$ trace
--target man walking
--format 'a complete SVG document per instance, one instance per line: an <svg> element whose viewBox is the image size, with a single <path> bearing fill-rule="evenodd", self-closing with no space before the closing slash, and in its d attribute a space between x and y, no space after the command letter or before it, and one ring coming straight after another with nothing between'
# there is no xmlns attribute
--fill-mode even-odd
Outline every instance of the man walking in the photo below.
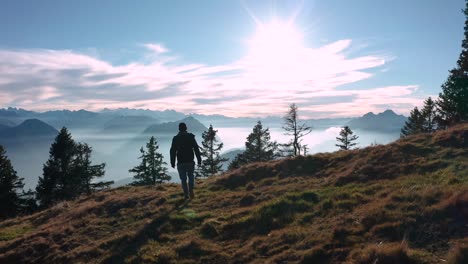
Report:
<svg viewBox="0 0 468 264"><path fill-rule="evenodd" d="M194 170L195 166L194 159L194 152L197 158L198 165L201 165L201 159L199 147L195 139L195 135L187 132L187 127L185 123L179 123L179 133L173 137L172 145L170 151L171 166L175 169L175 162L177 157L177 168L181 182L182 187L184 194L185 199L194 198ZM188 186L187 183L187 177L188 179Z"/></svg>

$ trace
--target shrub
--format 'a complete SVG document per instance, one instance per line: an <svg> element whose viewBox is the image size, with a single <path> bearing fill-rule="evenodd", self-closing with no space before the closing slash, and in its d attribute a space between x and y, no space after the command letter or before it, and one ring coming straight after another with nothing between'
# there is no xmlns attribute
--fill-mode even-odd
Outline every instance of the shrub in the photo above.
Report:
<svg viewBox="0 0 468 264"><path fill-rule="evenodd" d="M213 238L217 236L218 236L218 232L215 226L215 223L211 221L208 221L203 224L200 231L202 236L208 238Z"/></svg>
<svg viewBox="0 0 468 264"><path fill-rule="evenodd" d="M252 194L248 194L241 198L241 199L239 203L240 206L249 206L253 204L255 200L255 196L251 195Z"/></svg>

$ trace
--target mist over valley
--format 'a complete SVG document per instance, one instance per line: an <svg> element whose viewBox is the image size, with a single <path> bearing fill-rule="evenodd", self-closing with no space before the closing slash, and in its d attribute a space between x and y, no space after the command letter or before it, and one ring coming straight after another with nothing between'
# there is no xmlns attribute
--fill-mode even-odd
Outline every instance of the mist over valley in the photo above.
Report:
<svg viewBox="0 0 468 264"><path fill-rule="evenodd" d="M221 154L225 157L231 159L244 148L246 138L258 120L270 129L271 139L281 144L288 142L289 138L282 129L283 121L282 117L251 118L231 118L220 115L210 116L193 114L189 115L170 110L160 111L129 109L111 110L107 109L100 112L81 111L55 111L40 113L21 109L10 108L0 110L0 122L4 125L0 128L1 142L7 149L7 153L19 175L25 178L25 188L35 188L38 178L42 173L42 166L47 159L50 145L61 127L66 126L76 141L89 144L93 149L92 159L94 163L106 163L104 180L113 180L118 185L131 182L132 175L127 171L139 163L140 150L152 135L158 140L159 150L163 155L173 182L179 182L177 171L170 167L169 154L172 139L178 132L178 124L183 121L187 124L189 132L194 133L200 146L203 131L211 124L217 130L219 139L224 144ZM302 144L307 146L307 154L336 151L336 139L342 126L352 124L354 133L359 136L358 147L362 148L374 144L386 144L399 138L399 130L407 118L388 110L379 114L370 113L358 118L339 118L302 120L313 128L312 132L304 137ZM222 166L226 170L229 161ZM386 126L381 124L391 124Z"/></svg>

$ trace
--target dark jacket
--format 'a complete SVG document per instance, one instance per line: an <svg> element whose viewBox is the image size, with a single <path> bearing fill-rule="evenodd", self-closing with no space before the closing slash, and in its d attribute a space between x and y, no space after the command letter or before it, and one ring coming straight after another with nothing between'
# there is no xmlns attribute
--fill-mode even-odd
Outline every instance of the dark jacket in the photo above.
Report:
<svg viewBox="0 0 468 264"><path fill-rule="evenodd" d="M187 133L186 131L180 131L177 135L173 137L172 145L170 151L171 166L175 166L176 156L178 163L190 163L194 161L194 153L196 154L197 160L200 165L201 159L199 147L195 139L195 135L191 133Z"/></svg>

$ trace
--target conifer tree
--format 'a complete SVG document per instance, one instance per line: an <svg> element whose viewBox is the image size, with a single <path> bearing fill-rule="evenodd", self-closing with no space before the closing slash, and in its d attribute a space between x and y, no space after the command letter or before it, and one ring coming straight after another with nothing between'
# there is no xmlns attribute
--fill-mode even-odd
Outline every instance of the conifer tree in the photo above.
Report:
<svg viewBox="0 0 468 264"><path fill-rule="evenodd" d="M39 181L36 190L37 198L42 208L43 207L47 207L58 201L63 200L66 198L75 196L75 190L71 187L79 181L74 176L72 173L72 163L76 150L76 144L71 135L65 127L63 127L52 144L49 153L49 158L43 166L43 176L39 177ZM70 191L73 193L65 193Z"/></svg>
<svg viewBox="0 0 468 264"><path fill-rule="evenodd" d="M27 192L23 190L21 195L20 196L20 200L21 204L20 213L27 214L31 214L37 210L38 208L37 202L35 196L36 198L36 193L30 189L29 188Z"/></svg>
<svg viewBox="0 0 468 264"><path fill-rule="evenodd" d="M16 216L20 210L21 204L21 198L18 192L24 187L23 178L18 177L16 172L7 156L4 147L0 144L0 219L10 217Z"/></svg>
<svg viewBox="0 0 468 264"><path fill-rule="evenodd" d="M206 177L214 175L222 171L222 166L224 161L225 163L228 159L221 158L219 154L223 146L223 143L218 141L217 137L216 139L217 130L214 130L212 125L210 125L209 129L203 132L202 137L203 141L202 142L201 152L201 156L204 157L202 163L200 173L202 177Z"/></svg>
<svg viewBox="0 0 468 264"><path fill-rule="evenodd" d="M113 181L99 182L93 181L97 178L103 177L105 174L105 163L93 165L91 161L91 157L92 149L88 144L84 143L78 143L76 147L76 154L72 164L73 170L73 174L79 176L80 181L79 184L80 188L79 193L83 193L88 194L102 189L107 188L114 183Z"/></svg>
<svg viewBox="0 0 468 264"><path fill-rule="evenodd" d="M437 105L440 118L438 118L438 126L444 128L462 122L468 122L468 1L466 1L464 12L465 15L464 38L462 42L462 49L456 67L450 71L446 82L442 86L442 91L439 95L439 99L437 101Z"/></svg>
<svg viewBox="0 0 468 264"><path fill-rule="evenodd" d="M294 103L289 106L288 112L284 118L284 123L282 128L286 131L285 135L293 136L290 142L284 145L287 148L292 148L290 156L295 156L300 155L302 148L300 144L304 136L312 132L312 128L308 126L304 123L300 123L298 119L298 107Z"/></svg>
<svg viewBox="0 0 468 264"><path fill-rule="evenodd" d="M349 150L358 144L354 142L358 139L358 136L357 135L353 135L353 131L348 127L350 126L344 126L341 130L339 136L340 134L340 137L336 137L336 139L339 143L335 145L341 150Z"/></svg>
<svg viewBox="0 0 468 264"><path fill-rule="evenodd" d="M167 163L163 161L163 155L157 151L159 147L155 138L152 136L149 141L146 145L146 151L143 147L140 149L141 155L138 159L141 159L141 163L128 171L134 173L134 177L135 181L131 185L153 185L160 184L164 182L168 181L172 178L167 174L168 170L165 166Z"/></svg>
<svg viewBox="0 0 468 264"><path fill-rule="evenodd" d="M414 134L422 133L424 130L424 119L422 114L416 106L412 111L411 109L410 115L405 123L404 127L401 129L401 133L400 136L403 137Z"/></svg>
<svg viewBox="0 0 468 264"><path fill-rule="evenodd" d="M436 122L437 118L436 113L436 104L434 100L430 97L424 101L424 105L421 111L421 114L423 119L422 128L424 132L428 132L429 133L435 131L436 127Z"/></svg>
<svg viewBox="0 0 468 264"><path fill-rule="evenodd" d="M277 153L278 145L275 141L271 141L270 133L268 128L264 129L260 120L254 127L252 133L249 134L245 143L246 150L242 153L237 155L235 159L229 164L229 169L234 169L244 164L254 162L269 161L274 159L278 156Z"/></svg>
<svg viewBox="0 0 468 264"><path fill-rule="evenodd" d="M94 178L102 177L105 173L105 164L92 165L91 160L92 148L84 143L76 143L67 129L63 127L52 144L49 153L49 158L43 166L43 175L39 179L36 189L36 195L41 207L45 208L59 201L73 199L82 194L89 193L109 186L113 182L94 182Z"/></svg>

